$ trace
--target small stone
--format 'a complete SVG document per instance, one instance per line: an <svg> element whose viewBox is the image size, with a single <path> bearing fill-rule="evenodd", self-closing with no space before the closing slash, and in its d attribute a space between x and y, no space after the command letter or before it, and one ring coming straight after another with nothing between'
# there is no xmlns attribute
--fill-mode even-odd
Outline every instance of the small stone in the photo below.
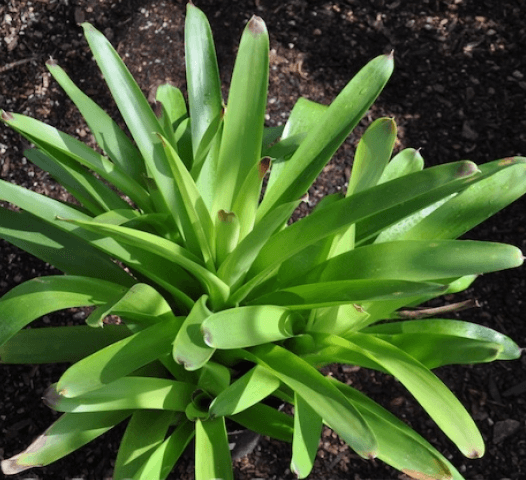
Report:
<svg viewBox="0 0 526 480"><path fill-rule="evenodd" d="M497 444L500 443L517 432L521 425L519 421L512 419L508 419L506 420L497 422L494 427L493 432L493 443Z"/></svg>

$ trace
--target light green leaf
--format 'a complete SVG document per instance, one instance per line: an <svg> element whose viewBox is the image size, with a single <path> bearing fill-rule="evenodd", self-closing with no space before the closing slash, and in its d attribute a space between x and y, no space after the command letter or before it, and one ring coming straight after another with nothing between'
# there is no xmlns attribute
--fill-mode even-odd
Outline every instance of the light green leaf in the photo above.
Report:
<svg viewBox="0 0 526 480"><path fill-rule="evenodd" d="M364 458L374 458L376 454L376 443L374 435L359 413L354 407L335 387L328 379L302 359L285 349L276 345L269 344L251 348L246 354L248 359L255 362L264 367L303 398L317 414L321 416L327 425L339 434L349 445L355 451Z"/></svg>
<svg viewBox="0 0 526 480"><path fill-rule="evenodd" d="M210 146L211 141L219 125L218 121L222 115L222 107L221 84L211 29L207 19L203 12L188 2L185 24L185 55L188 95L191 123L192 144L194 161L193 169L200 171L201 165Z"/></svg>
<svg viewBox="0 0 526 480"><path fill-rule="evenodd" d="M139 152L127 136L105 111L101 108L78 88L62 68L53 60L46 61L47 68L54 78L64 90L69 97L75 104L86 121L100 148L108 155L112 162L120 166L130 177L139 180L140 182L145 173L144 163Z"/></svg>
<svg viewBox="0 0 526 480"><path fill-rule="evenodd" d="M76 276L50 276L37 278L28 281L12 289L0 299L0 346L11 338L20 330L35 319L52 312L67 308L83 306L99 305L108 302L126 290L126 288L116 284L98 279Z"/></svg>
<svg viewBox="0 0 526 480"><path fill-rule="evenodd" d="M24 451L12 457L1 462L1 467L4 474L13 475L34 467L48 465L78 449L109 430L130 415L130 411L113 411L111 412L95 412L83 414L64 414L55 422Z"/></svg>
<svg viewBox="0 0 526 480"><path fill-rule="evenodd" d="M314 411L310 405L300 396L295 391L294 398L294 432L292 448L291 471L300 479L305 478L309 475L313 467L320 440L323 423L320 415Z"/></svg>
<svg viewBox="0 0 526 480"><path fill-rule="evenodd" d="M284 306L292 310L301 310L345 304L394 299L407 297L411 298L416 295L437 294L443 293L447 288L443 285L434 283L414 282L402 280L380 279L367 279L363 280L345 280L305 284L277 290L249 301L249 305L267 305L267 304Z"/></svg>
<svg viewBox="0 0 526 480"><path fill-rule="evenodd" d="M224 118L224 125L223 134L219 156L214 195L212 214L220 210L232 211L234 203L242 185L250 170L261 158L261 149L268 87L269 49L269 42L267 30L265 24L261 18L253 16L248 23L244 30L237 55L231 82L227 107Z"/></svg>
<svg viewBox="0 0 526 480"><path fill-rule="evenodd" d="M394 64L392 55L384 55L378 57L367 64L347 85L331 104L315 128L311 129L308 135L285 166L279 176L280 182L274 184L272 189L266 194L258 210L257 223L273 209L278 205L299 199L303 196L326 164L351 131L355 127L382 90L393 71Z"/></svg>
<svg viewBox="0 0 526 480"><path fill-rule="evenodd" d="M257 365L226 388L212 401L209 409L211 417L218 416L227 416L234 415L247 409L258 403L271 394L280 386L280 381L263 367Z"/></svg>
<svg viewBox="0 0 526 480"><path fill-rule="evenodd" d="M166 434L175 413L169 411L160 411L138 410L133 413L120 444L113 473L113 480L124 480L132 478L136 478L136 474L150 458L165 439ZM156 480L158 477L150 477Z"/></svg>
<svg viewBox="0 0 526 480"><path fill-rule="evenodd" d="M146 409L157 410L184 411L189 403L196 386L192 384L159 378L129 376L120 378L97 389L69 398L64 396L57 384L53 384L45 391L43 399L45 404L49 407L62 412L80 413L97 411ZM66 386L63 393L71 393Z"/></svg>
<svg viewBox="0 0 526 480"><path fill-rule="evenodd" d="M201 368L210 358L216 349L207 345L200 330L202 324L212 313L207 306L208 297L204 294L195 304L190 313L186 318L173 342L173 347L172 352L174 360L178 363L184 365L185 369L192 371Z"/></svg>
<svg viewBox="0 0 526 480"><path fill-rule="evenodd" d="M380 184L406 175L420 171L424 168L424 161L419 151L412 148L406 148L393 157L389 163L385 167L377 184Z"/></svg>
<svg viewBox="0 0 526 480"><path fill-rule="evenodd" d="M232 416L231 419L238 423L244 427L261 435L266 436L290 443L292 442L293 436L293 419L288 415L280 411L261 403L257 403L252 406Z"/></svg>
<svg viewBox="0 0 526 480"><path fill-rule="evenodd" d="M403 321L371 326L363 330L362 333L372 334L394 345L420 361L429 368L435 368L442 365L485 362L497 359L502 360L512 360L520 357L520 348L509 337L484 326L463 321L440 319L429 319L427 320L419 320Z"/></svg>
<svg viewBox="0 0 526 480"><path fill-rule="evenodd" d="M202 421L197 418L195 426L196 432L195 443L196 441L195 461L195 480L210 480L214 479L229 480L233 480L232 462L229 447L224 417L219 417L214 419Z"/></svg>
<svg viewBox="0 0 526 480"><path fill-rule="evenodd" d="M433 447L405 423L401 421L385 409L355 389L334 379L329 378L336 386L356 407L374 432L378 442L378 458L397 469L416 479L425 480L465 480L455 468Z"/></svg>
<svg viewBox="0 0 526 480"><path fill-rule="evenodd" d="M472 419L462 405L449 389L428 369L419 362L401 350L378 338L361 333L356 333L346 336L348 340L332 335L312 334L319 347L340 347L359 354L380 365L404 385L412 394L446 435L454 442L463 454L469 458L480 458L484 453L484 443L480 433Z"/></svg>
<svg viewBox="0 0 526 480"><path fill-rule="evenodd" d="M226 349L233 349L249 347L255 345L282 340L289 338L301 331L305 323L302 317L292 312L287 308L271 305L262 306L248 306L229 309L213 313L202 322L201 329L206 344L213 348Z"/></svg>
<svg viewBox="0 0 526 480"><path fill-rule="evenodd" d="M125 376L170 352L173 340L182 323L180 319L173 317L173 319L158 323L100 350L93 354L81 360L67 369L57 383L57 390L64 397L72 398L98 389Z"/></svg>
<svg viewBox="0 0 526 480"><path fill-rule="evenodd" d="M0 364L28 364L59 363L66 362L73 363L107 346L131 335L130 331L124 326L107 325L102 329L94 329L87 326L76 326L23 329L0 347Z"/></svg>

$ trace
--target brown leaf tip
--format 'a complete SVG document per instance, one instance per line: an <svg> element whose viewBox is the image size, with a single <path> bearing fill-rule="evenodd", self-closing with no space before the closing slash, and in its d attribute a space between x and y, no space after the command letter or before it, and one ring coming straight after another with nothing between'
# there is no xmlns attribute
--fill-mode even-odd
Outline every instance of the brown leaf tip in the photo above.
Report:
<svg viewBox="0 0 526 480"><path fill-rule="evenodd" d="M2 120L6 122L13 121L14 119L13 115L9 112L2 110L2 114L1 116Z"/></svg>
<svg viewBox="0 0 526 480"><path fill-rule="evenodd" d="M55 409L55 408L59 402L62 397L61 396L57 391L56 388L56 384L53 384L48 387L45 391L42 398L44 404L50 408Z"/></svg>
<svg viewBox="0 0 526 480"><path fill-rule="evenodd" d="M255 15L254 14L248 23L248 29L254 36L258 36L266 32L266 26L263 20L259 17Z"/></svg>
<svg viewBox="0 0 526 480"><path fill-rule="evenodd" d="M457 178L467 177L470 176L479 171L478 166L474 163L470 161L464 161L466 162L462 162L458 169L457 174L456 173Z"/></svg>
<svg viewBox="0 0 526 480"><path fill-rule="evenodd" d="M259 163L259 176L262 180L269 169L271 164L271 160L270 157L263 157Z"/></svg>
<svg viewBox="0 0 526 480"><path fill-rule="evenodd" d="M232 222L236 216L234 212L228 212L224 210L219 210L218 213L218 217L220 221L228 224L232 223Z"/></svg>

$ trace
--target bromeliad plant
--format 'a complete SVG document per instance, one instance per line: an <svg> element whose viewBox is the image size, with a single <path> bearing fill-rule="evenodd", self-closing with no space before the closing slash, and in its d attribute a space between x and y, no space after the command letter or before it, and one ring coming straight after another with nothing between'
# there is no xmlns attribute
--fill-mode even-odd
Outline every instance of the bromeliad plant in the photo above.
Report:
<svg viewBox="0 0 526 480"><path fill-rule="evenodd" d="M423 438L357 389L320 373L318 367L335 362L357 365L394 375L410 392L464 455L474 458L484 455L483 439L467 411L431 370L444 364L465 364L517 358L521 350L507 337L480 325L441 318L424 319L424 314L440 313L451 308L419 310L414 307L437 296L466 289L479 274L522 265L522 252L510 245L455 239L523 194L526 189L526 159L515 157L480 165L464 161L424 169L420 153L409 148L392 157L397 127L391 118L374 121L359 142L346 195L327 195L310 215L288 226L287 221L319 173L382 90L393 70L393 55L380 56L366 65L328 107L300 98L284 127L264 128L268 71L268 35L262 19L253 16L243 33L226 107L222 102L219 76L210 26L202 12L189 3L186 21L186 62L188 82L188 110L181 91L167 84L159 87L153 111L111 44L91 25L83 24L86 38L134 141L130 140L114 121L76 86L59 66L48 61L49 71L81 111L104 155L50 126L19 114L3 112L2 120L37 146L25 155L56 178L79 203L57 201L1 180L0 197L19 209L0 209L0 236L60 269L66 275L35 278L14 288L0 300L0 356L3 363L68 362L72 364L43 397L46 405L64 414L23 452L2 462L3 473L12 474L56 461L128 418L128 423L116 460L114 479L165 479L190 441L195 437L196 480L233 479L225 420L291 444L291 469L302 479L311 471L323 424L331 427L360 456L379 459L417 479L462 479L460 473ZM28 323L50 312L78 306L93 306L84 326L23 329ZM282 412L271 399L294 405L293 417ZM268 184L260 202L263 178L270 169ZM109 314L120 317L121 324L106 324Z"/></svg>

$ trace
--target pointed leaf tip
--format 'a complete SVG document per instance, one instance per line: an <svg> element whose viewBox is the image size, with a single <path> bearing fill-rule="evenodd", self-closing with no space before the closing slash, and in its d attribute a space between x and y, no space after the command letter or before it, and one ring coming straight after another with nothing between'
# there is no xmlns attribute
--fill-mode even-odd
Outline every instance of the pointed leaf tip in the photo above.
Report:
<svg viewBox="0 0 526 480"><path fill-rule="evenodd" d="M50 408L55 409L55 408L62 397L61 396L57 391L55 387L56 387L56 383L48 387L44 392L42 399L45 405L49 407Z"/></svg>
<svg viewBox="0 0 526 480"><path fill-rule="evenodd" d="M458 178L467 177L472 175L480 171L477 165L473 162L469 161L465 161L460 164L458 168L457 175L456 175Z"/></svg>
<svg viewBox="0 0 526 480"><path fill-rule="evenodd" d="M263 178L269 169L270 167L271 161L270 157L263 157L260 162L259 165L259 175L260 179L264 179Z"/></svg>
<svg viewBox="0 0 526 480"><path fill-rule="evenodd" d="M264 21L259 17L255 15L253 15L248 24L248 30L255 36L261 35L262 34L266 32L266 26Z"/></svg>

